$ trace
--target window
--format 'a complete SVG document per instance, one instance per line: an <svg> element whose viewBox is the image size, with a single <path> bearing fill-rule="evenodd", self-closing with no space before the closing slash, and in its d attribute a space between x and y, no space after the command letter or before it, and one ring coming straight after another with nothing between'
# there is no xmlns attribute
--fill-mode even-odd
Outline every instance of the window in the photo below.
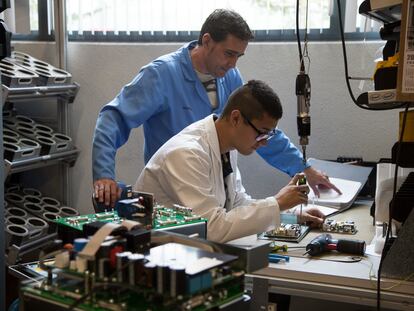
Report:
<svg viewBox="0 0 414 311"><path fill-rule="evenodd" d="M236 10L244 17L252 29L295 29L295 12L296 0L212 0L208 1L202 0L123 0L119 1L107 0L84 1L78 0L67 0L68 32L77 31L81 33L85 31L101 31L105 32L110 31L117 33L122 30L128 32L135 31L198 31L206 17L216 8L227 8ZM309 26L313 28L329 28L330 21L329 14L329 0L311 0L309 9L310 13ZM302 25L304 25L306 0L302 0L301 13Z"/></svg>
<svg viewBox="0 0 414 311"><path fill-rule="evenodd" d="M198 32L205 18L216 8L228 8L237 11L244 17L255 34L255 41L277 41L296 40L295 31L296 19L296 0L149 0L66 0L67 28L69 35L69 40L94 41L186 41L198 38ZM340 40L336 0L300 0L300 28L305 29L306 6L308 2L308 36L310 40ZM362 0L342 0L341 5L343 14L346 10L346 37L356 39L372 38L377 39L379 26L358 14L358 8ZM30 26L32 32L42 34L45 28L50 33L50 26L39 29L44 22L40 11L49 12L51 5L44 5L52 0L27 0L30 4Z"/></svg>
<svg viewBox="0 0 414 311"><path fill-rule="evenodd" d="M380 39L379 35L379 31L382 25L382 24L378 22L359 14L359 7L364 0L348 0L346 6L345 10L344 25L344 30L346 34L348 39Z"/></svg>
<svg viewBox="0 0 414 311"><path fill-rule="evenodd" d="M270 30L278 30L282 32L288 30L290 34L295 27L295 19L296 1L292 0L202 0L123 0L119 1L103 0L86 1L76 0L69 0L67 3L68 29L70 37L94 36L96 34L103 37L107 35L114 37L138 36L142 39L160 36L166 39L186 39L195 38L204 20L215 8L228 8L239 12L246 20L251 28L259 31L259 37L268 36ZM311 0L309 4L309 16L308 27L315 29L330 29L330 18L329 14L330 0ZM301 25L305 27L305 11L306 0L301 0Z"/></svg>
<svg viewBox="0 0 414 311"><path fill-rule="evenodd" d="M10 2L10 8L6 9L0 16L0 18L3 18L8 26L9 30L13 33L12 38L14 40L36 40L49 41L54 40L53 31L53 0L25 0L19 1L15 0Z"/></svg>
<svg viewBox="0 0 414 311"><path fill-rule="evenodd" d="M39 9L38 1L36 0L30 0L29 3L30 19L29 17L30 25L30 31L39 31L39 17L38 13Z"/></svg>

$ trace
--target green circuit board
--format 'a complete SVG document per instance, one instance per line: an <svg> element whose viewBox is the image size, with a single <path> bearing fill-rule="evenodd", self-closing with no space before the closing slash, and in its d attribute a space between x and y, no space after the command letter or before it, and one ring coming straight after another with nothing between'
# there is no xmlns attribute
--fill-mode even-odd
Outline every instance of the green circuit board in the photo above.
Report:
<svg viewBox="0 0 414 311"><path fill-rule="evenodd" d="M167 295L163 296L157 298L153 296L154 290L144 290L138 287L133 288L125 286L128 289L120 292L101 289L93 295L93 302L88 299L76 306L76 310L99 311L119 310L142 311L156 311L183 310L202 311L214 309L227 304L243 296L244 292L243 283L243 274L238 275L231 275L222 280L218 281L214 288L192 295L187 295L177 298L172 298ZM52 289L47 290L32 285L22 288L22 298L25 304L37 300L46 301L51 304L68 307L72 305L85 294L82 289L82 285L66 284L62 284L57 291ZM108 288L112 288L109 283Z"/></svg>
<svg viewBox="0 0 414 311"><path fill-rule="evenodd" d="M82 231L84 225L90 223L98 221L105 222L121 223L123 219L119 217L116 211L112 211L104 212L100 213L83 215L57 218L55 222L61 225L67 226L77 230Z"/></svg>
<svg viewBox="0 0 414 311"><path fill-rule="evenodd" d="M156 206L154 209L155 215L153 219L153 229L159 229L195 223L206 222L207 220L196 215L189 211L185 211L178 209L172 208L168 208L161 206Z"/></svg>
<svg viewBox="0 0 414 311"><path fill-rule="evenodd" d="M154 209L152 224L152 229L161 229L184 225L187 224L202 223L208 221L205 219L193 214L189 209L184 210L177 208L167 208L157 204ZM77 230L82 231L84 225L90 223L97 221L106 222L121 223L123 219L119 217L117 211L113 210L106 212L76 216L66 217L59 218L55 220L58 224L66 226Z"/></svg>

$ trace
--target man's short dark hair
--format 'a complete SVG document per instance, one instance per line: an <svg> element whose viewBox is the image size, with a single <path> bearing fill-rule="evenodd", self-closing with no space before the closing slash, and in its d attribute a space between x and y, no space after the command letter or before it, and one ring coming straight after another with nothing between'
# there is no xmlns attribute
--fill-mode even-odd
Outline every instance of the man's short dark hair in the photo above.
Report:
<svg viewBox="0 0 414 311"><path fill-rule="evenodd" d="M198 44L202 46L202 38L205 33L209 33L212 38L215 42L220 42L225 40L228 34L232 35L243 41L248 41L254 38L253 34L245 20L236 12L232 10L222 9L216 9L208 16L203 25L201 29Z"/></svg>
<svg viewBox="0 0 414 311"><path fill-rule="evenodd" d="M264 82L259 80L251 80L234 91L230 96L221 116L223 118L228 117L234 109L240 110L249 120L262 118L264 113L267 113L273 119L280 120L283 114L283 109L279 97L273 90L273 89Z"/></svg>

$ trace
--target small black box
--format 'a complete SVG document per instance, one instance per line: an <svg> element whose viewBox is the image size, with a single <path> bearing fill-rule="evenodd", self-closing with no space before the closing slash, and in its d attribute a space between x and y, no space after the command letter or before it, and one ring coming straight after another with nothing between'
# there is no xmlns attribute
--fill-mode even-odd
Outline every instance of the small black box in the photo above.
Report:
<svg viewBox="0 0 414 311"><path fill-rule="evenodd" d="M123 237L126 238L127 242L127 250L132 252L141 253L145 253L149 251L150 245L151 235L151 231L149 230L143 229L139 228L141 229L135 229L127 232L123 234Z"/></svg>

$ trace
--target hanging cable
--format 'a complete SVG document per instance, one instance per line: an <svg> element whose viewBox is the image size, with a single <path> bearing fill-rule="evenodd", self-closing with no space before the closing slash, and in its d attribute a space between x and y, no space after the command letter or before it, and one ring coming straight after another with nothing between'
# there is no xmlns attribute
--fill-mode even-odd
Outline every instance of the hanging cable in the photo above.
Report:
<svg viewBox="0 0 414 311"><path fill-rule="evenodd" d="M307 72L309 72L310 64L310 59L308 51L308 18L309 12L308 7L308 0L307 0L306 5L305 29L304 42L303 52L302 49L300 36L299 15L299 0L297 0L296 3L296 34L298 47L300 66L300 71L302 72L306 72L305 67L304 61L305 57L307 59L309 63Z"/></svg>
<svg viewBox="0 0 414 311"><path fill-rule="evenodd" d="M306 5L305 30L304 41L303 54L302 58L303 57L302 61L304 61L305 57L308 61L308 67L306 72L309 74L310 70L310 64L311 62L308 50L308 26L309 8L309 1L307 0Z"/></svg>
<svg viewBox="0 0 414 311"><path fill-rule="evenodd" d="M297 0L296 3L296 34L298 47L300 66L300 71L304 71L305 70L303 61L303 57L301 43L300 39L299 26L299 0Z"/></svg>
<svg viewBox="0 0 414 311"><path fill-rule="evenodd" d="M297 97L297 124L299 139L299 143L302 148L303 162L306 166L306 147L309 142L309 138L311 131L311 120L309 112L310 110L311 85L309 76L306 73L304 62L304 57L309 58L307 47L307 38L308 6L306 8L306 17L305 38L304 51L302 51L300 39L299 16L299 0L296 1L296 31L299 54L300 68L299 73L296 78L295 93Z"/></svg>

